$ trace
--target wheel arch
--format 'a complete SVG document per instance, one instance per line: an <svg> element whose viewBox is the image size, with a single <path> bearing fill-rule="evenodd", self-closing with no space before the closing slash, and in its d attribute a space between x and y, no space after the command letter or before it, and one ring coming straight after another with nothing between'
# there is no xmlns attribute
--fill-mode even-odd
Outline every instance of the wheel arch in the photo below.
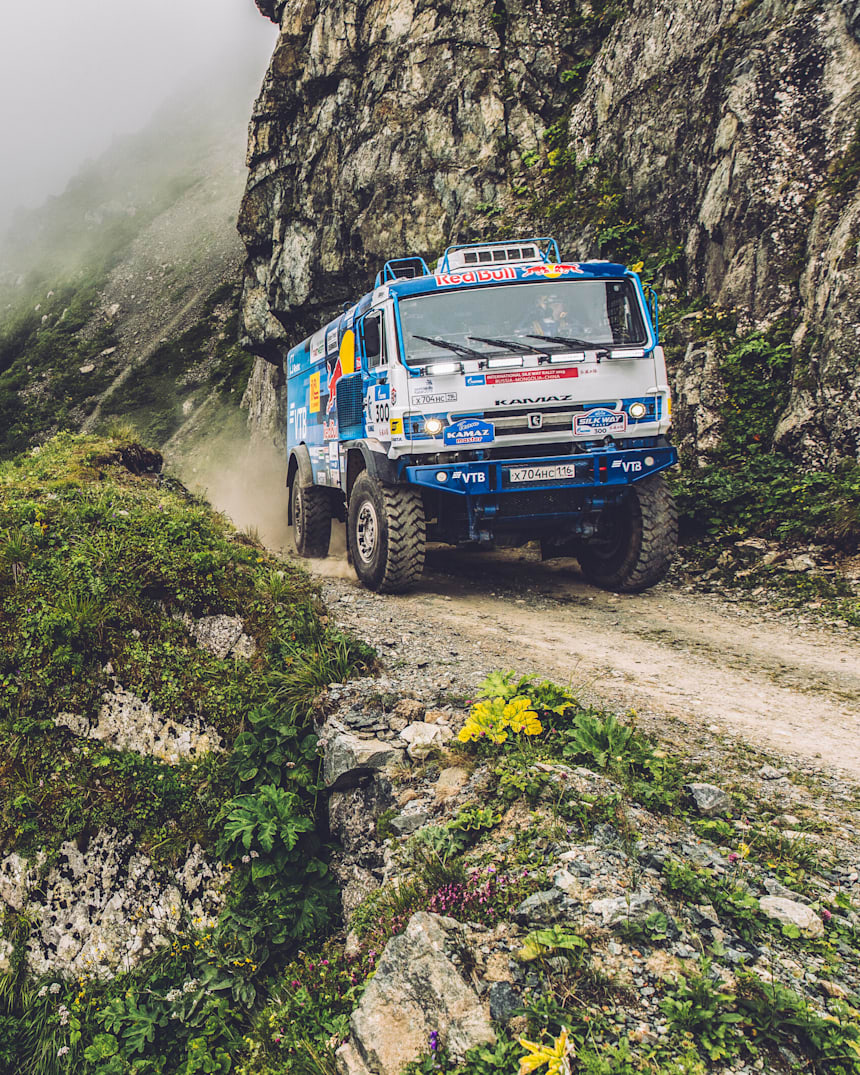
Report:
<svg viewBox="0 0 860 1075"><path fill-rule="evenodd" d="M308 448L304 443L290 451L286 483L288 494L287 500L288 506L288 524L293 525L292 497L291 493L297 474L303 485L313 484L313 473Z"/></svg>
<svg viewBox="0 0 860 1075"><path fill-rule="evenodd" d="M399 480L396 465L384 454L372 451L366 444L361 443L349 448L347 455L346 482L346 497L348 501L356 480L362 472L367 471L370 476L382 482L389 484L394 484Z"/></svg>

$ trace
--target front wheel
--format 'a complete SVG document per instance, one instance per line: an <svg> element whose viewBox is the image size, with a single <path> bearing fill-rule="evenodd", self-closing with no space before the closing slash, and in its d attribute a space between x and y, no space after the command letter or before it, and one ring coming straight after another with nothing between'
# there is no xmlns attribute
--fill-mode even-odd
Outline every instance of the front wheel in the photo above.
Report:
<svg viewBox="0 0 860 1075"><path fill-rule="evenodd" d="M414 585L423 572L426 538L425 516L420 492L410 487L384 485L363 471L358 477L350 495L347 522L347 536L353 564L360 581L371 590L390 593L403 592Z"/></svg>
<svg viewBox="0 0 860 1075"><path fill-rule="evenodd" d="M313 485L302 486L299 475L296 473L291 490L291 509L294 540L298 554L303 557L324 558L328 555L330 541L332 516L329 490Z"/></svg>
<svg viewBox="0 0 860 1075"><path fill-rule="evenodd" d="M640 592L659 582L666 574L677 549L677 513L671 493L661 473L633 484L618 503L603 509L596 537L579 545L576 555L585 578L603 588L628 593Z"/></svg>

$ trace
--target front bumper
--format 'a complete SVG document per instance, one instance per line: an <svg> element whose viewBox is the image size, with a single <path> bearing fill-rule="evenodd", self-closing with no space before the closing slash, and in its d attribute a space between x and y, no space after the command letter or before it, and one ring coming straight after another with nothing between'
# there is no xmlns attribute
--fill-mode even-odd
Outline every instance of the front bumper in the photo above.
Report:
<svg viewBox="0 0 860 1075"><path fill-rule="evenodd" d="M674 465L678 458L676 449L672 445L634 449L605 451L531 459L498 459L441 465L412 465L405 468L406 480L411 484L463 496L508 494L563 489L595 489L630 485Z"/></svg>

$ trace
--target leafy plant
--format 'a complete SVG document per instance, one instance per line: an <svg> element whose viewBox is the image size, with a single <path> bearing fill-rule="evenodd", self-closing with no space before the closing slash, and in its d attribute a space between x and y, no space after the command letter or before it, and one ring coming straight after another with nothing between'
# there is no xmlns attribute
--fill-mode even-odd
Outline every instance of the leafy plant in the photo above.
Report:
<svg viewBox="0 0 860 1075"><path fill-rule="evenodd" d="M738 1055L744 1048L742 1037L736 1031L737 1024L743 1022L743 1017L734 1010L734 996L727 993L710 978L710 961L703 960L698 973L688 977L681 976L675 985L670 986L660 1006L670 1026L676 1033L689 1036L711 1061L723 1060Z"/></svg>

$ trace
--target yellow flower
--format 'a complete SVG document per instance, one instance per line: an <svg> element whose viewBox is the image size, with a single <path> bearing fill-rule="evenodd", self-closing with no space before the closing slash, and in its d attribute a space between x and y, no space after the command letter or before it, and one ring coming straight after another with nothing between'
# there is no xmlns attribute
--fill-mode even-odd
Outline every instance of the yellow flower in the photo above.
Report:
<svg viewBox="0 0 860 1075"><path fill-rule="evenodd" d="M640 273L644 267L644 261L638 261L630 267L633 272Z"/></svg>
<svg viewBox="0 0 860 1075"><path fill-rule="evenodd" d="M544 1065L548 1065L546 1075L570 1075L570 1065L567 1058L574 1053L573 1045L568 1041L568 1031L565 1027L558 1038L550 1045L539 1043L530 1042L524 1038L518 1038L518 1043L528 1051L520 1060L519 1075L528 1075Z"/></svg>
<svg viewBox="0 0 860 1075"><path fill-rule="evenodd" d="M744 842L740 842L738 849L738 854L742 859L746 859L749 855L751 849L749 845Z"/></svg>
<svg viewBox="0 0 860 1075"><path fill-rule="evenodd" d="M516 697L504 708L504 719L515 733L524 732L528 735L540 734L543 729L537 714L531 707L531 700L525 697Z"/></svg>

